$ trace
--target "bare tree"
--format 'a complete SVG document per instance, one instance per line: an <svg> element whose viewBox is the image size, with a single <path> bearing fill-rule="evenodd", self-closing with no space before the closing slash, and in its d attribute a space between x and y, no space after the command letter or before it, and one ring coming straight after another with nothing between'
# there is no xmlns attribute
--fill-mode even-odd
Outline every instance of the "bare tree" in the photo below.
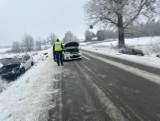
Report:
<svg viewBox="0 0 160 121"><path fill-rule="evenodd" d="M53 33L50 33L48 39L47 37L48 43L49 41L51 45L56 41L58 37Z"/></svg>
<svg viewBox="0 0 160 121"><path fill-rule="evenodd" d="M99 38L97 39L101 41L102 40L103 40L111 38L115 38L116 36L116 34L117 32L109 30L98 30L96 34L96 36Z"/></svg>
<svg viewBox="0 0 160 121"><path fill-rule="evenodd" d="M125 47L125 42L124 38L125 30L129 25L133 24L133 22L139 22L146 19L143 17L149 17L153 18L154 15L158 13L159 13L159 6L158 8L160 1L158 0L89 0L84 7L85 10L88 18L90 20L94 23L101 23L107 25L113 25L118 28L119 47Z"/></svg>
<svg viewBox="0 0 160 121"><path fill-rule="evenodd" d="M36 49L37 50L41 50L42 48L42 42L40 36L35 43Z"/></svg>
<svg viewBox="0 0 160 121"><path fill-rule="evenodd" d="M23 45L26 51L29 52L27 51L32 51L34 48L34 40L32 36L27 34L26 34L23 40Z"/></svg>
<svg viewBox="0 0 160 121"><path fill-rule="evenodd" d="M36 50L41 50L42 48L42 42L38 40L36 42Z"/></svg>
<svg viewBox="0 0 160 121"><path fill-rule="evenodd" d="M69 31L70 32L66 32L65 35L64 39L63 37L63 42L65 43L73 41L79 41L79 40L73 33Z"/></svg>
<svg viewBox="0 0 160 121"><path fill-rule="evenodd" d="M85 41L91 41L92 39L93 38L97 36L92 32L88 30L86 30L85 33Z"/></svg>
<svg viewBox="0 0 160 121"><path fill-rule="evenodd" d="M42 43L43 45L47 45L45 44L49 43L45 40L43 40Z"/></svg>
<svg viewBox="0 0 160 121"><path fill-rule="evenodd" d="M14 53L20 52L20 43L18 41L14 41L12 44L12 52L16 52Z"/></svg>

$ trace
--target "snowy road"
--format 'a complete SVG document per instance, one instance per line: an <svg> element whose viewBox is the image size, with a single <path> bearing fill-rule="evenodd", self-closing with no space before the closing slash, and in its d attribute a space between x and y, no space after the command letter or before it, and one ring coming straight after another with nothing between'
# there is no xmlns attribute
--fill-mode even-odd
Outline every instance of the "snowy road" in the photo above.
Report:
<svg viewBox="0 0 160 121"><path fill-rule="evenodd" d="M82 60L70 62L66 62L62 73L58 78L60 79L62 104L59 109L61 113L61 120L64 121L139 121L160 120L160 103L159 105L160 97L159 95L160 91L159 79L160 69L152 68L140 65L134 63L117 60L114 64L113 60L112 63L107 58L108 62L104 61L107 57L102 56L93 54L94 55L85 53ZM151 76L158 80L154 81ZM144 74L149 74L145 78ZM138 73L135 73L137 69ZM51 117L54 114L50 114ZM120 62L119 64L116 62ZM133 72L130 71L133 70Z"/></svg>
<svg viewBox="0 0 160 121"><path fill-rule="evenodd" d="M149 67L131 62L107 56L89 52L84 52L82 60L64 62L64 66L58 66L53 60L52 55L52 51L48 50L50 56L47 58L43 55L44 51L43 53L36 57L39 61L23 75L13 82L0 94L0 121L150 121L160 121L160 95L160 70L156 68Z"/></svg>

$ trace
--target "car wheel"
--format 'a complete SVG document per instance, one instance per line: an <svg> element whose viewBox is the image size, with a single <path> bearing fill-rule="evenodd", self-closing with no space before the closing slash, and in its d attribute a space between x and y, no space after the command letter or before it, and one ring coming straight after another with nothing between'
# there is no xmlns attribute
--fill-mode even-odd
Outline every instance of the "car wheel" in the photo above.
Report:
<svg viewBox="0 0 160 121"><path fill-rule="evenodd" d="M21 69L19 67L16 71L16 76L18 77L21 73Z"/></svg>
<svg viewBox="0 0 160 121"><path fill-rule="evenodd" d="M25 72L25 68L22 68L21 70L21 74L23 74Z"/></svg>
<svg viewBox="0 0 160 121"><path fill-rule="evenodd" d="M31 66L35 65L33 64L35 63L31 62Z"/></svg>
<svg viewBox="0 0 160 121"><path fill-rule="evenodd" d="M140 53L139 53L135 55L142 56L144 55Z"/></svg>

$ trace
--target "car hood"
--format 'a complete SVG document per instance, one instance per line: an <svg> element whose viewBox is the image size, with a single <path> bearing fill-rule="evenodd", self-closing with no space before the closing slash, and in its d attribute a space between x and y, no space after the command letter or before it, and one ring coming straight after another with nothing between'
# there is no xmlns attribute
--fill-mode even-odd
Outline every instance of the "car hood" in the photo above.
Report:
<svg viewBox="0 0 160 121"><path fill-rule="evenodd" d="M69 42L65 44L64 47L64 51L69 50L78 50L79 46L79 43L77 42Z"/></svg>
<svg viewBox="0 0 160 121"><path fill-rule="evenodd" d="M65 49L67 47L79 47L79 43L77 42L69 42L64 45Z"/></svg>
<svg viewBox="0 0 160 121"><path fill-rule="evenodd" d="M6 65L1 68L0 69L0 74L6 73L11 71L15 68L20 67L20 64L9 64L11 65Z"/></svg>
<svg viewBox="0 0 160 121"><path fill-rule="evenodd" d="M4 59L0 59L0 63L4 66L16 65L21 63L19 59L17 58L2 58Z"/></svg>

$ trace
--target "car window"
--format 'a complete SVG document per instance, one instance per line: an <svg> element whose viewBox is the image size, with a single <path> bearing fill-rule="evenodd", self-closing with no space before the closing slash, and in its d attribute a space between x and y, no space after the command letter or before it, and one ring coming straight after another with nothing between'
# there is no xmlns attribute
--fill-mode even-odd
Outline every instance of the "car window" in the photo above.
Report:
<svg viewBox="0 0 160 121"><path fill-rule="evenodd" d="M124 50L127 52L131 52L131 50L129 49Z"/></svg>
<svg viewBox="0 0 160 121"><path fill-rule="evenodd" d="M22 58L18 58L18 59L21 63L23 59Z"/></svg>
<svg viewBox="0 0 160 121"><path fill-rule="evenodd" d="M140 50L136 50L137 52L142 53L142 51Z"/></svg>
<svg viewBox="0 0 160 121"><path fill-rule="evenodd" d="M24 56L23 58L23 62L25 62L29 60L30 58L30 56Z"/></svg>
<svg viewBox="0 0 160 121"><path fill-rule="evenodd" d="M26 56L26 60L29 60L30 58L30 56Z"/></svg>

